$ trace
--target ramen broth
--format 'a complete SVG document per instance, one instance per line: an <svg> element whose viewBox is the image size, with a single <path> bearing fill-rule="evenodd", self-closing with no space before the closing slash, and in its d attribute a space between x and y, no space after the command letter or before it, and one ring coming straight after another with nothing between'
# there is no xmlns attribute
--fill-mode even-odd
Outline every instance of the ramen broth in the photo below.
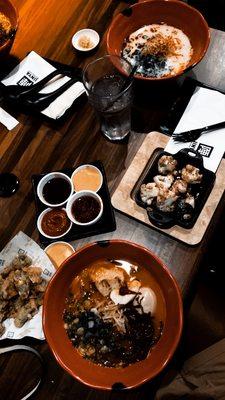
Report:
<svg viewBox="0 0 225 400"><path fill-rule="evenodd" d="M122 55L132 66L138 65L135 73L146 77L151 77L158 78L176 75L185 69L188 65L192 57L193 51L190 41L187 35L181 30L163 23L161 24L155 24L147 25L134 32L125 40Z"/></svg>
<svg viewBox="0 0 225 400"><path fill-rule="evenodd" d="M110 367L122 367L144 359L148 356L150 350L157 342L162 334L165 317L165 304L162 292L150 270L141 266L132 264L124 260L113 260L101 259L91 264L81 271L74 279L69 290L63 317L67 333L71 341L82 356L95 363Z"/></svg>

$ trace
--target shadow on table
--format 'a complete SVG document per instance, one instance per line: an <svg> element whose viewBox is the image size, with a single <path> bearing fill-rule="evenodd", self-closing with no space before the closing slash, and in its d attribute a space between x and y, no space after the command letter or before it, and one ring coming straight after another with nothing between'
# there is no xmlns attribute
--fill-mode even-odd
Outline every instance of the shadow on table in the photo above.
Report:
<svg viewBox="0 0 225 400"><path fill-rule="evenodd" d="M132 129L137 132L147 133L153 130L158 130L163 118L167 115L176 99L178 98L180 89L187 75L194 79L195 75L193 71L189 71L188 73L183 75L177 79L171 79L167 81L150 82L146 81L136 80L134 83L134 100L132 116Z"/></svg>
<svg viewBox="0 0 225 400"><path fill-rule="evenodd" d="M18 65L20 61L19 58L12 55L8 55L3 58L0 59L0 80L1 80L6 76Z"/></svg>

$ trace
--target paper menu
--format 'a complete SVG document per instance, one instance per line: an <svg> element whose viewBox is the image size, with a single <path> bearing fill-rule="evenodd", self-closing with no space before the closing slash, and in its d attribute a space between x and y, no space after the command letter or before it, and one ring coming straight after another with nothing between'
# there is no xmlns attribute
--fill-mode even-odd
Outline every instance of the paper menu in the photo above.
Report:
<svg viewBox="0 0 225 400"><path fill-rule="evenodd" d="M50 280L55 271L55 268L46 254L37 243L32 240L32 239L22 232L19 232L4 248L0 253L0 273L8 263L10 263L15 256L20 252L25 253L32 258L33 264L40 267L43 271L42 275L46 280ZM33 337L41 340L45 339L42 327L42 307L40 307L38 312L32 319L28 321L20 328L16 328L12 318L4 321L3 324L6 329L4 333L0 338L0 340L5 339L20 339L27 336Z"/></svg>
<svg viewBox="0 0 225 400"><path fill-rule="evenodd" d="M174 132L180 132L203 127L209 125L220 122L225 121L225 95L217 91L200 87L197 87L186 108L184 113L177 126ZM204 167L214 172L216 172L225 151L225 128L216 130L202 135L196 142L180 143L175 143L171 137L164 151L174 154L183 148L191 148L197 150L203 157Z"/></svg>

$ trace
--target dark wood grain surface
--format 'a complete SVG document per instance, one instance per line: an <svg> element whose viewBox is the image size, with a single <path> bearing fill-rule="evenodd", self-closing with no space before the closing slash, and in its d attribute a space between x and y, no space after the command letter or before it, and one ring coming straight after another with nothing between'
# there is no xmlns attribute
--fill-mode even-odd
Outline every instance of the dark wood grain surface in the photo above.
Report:
<svg viewBox="0 0 225 400"><path fill-rule="evenodd" d="M136 86L135 106L133 113L133 131L126 143L116 144L110 143L101 135L95 115L87 102L78 108L70 118L62 125L52 125L38 118L14 112L15 116L19 119L20 125L10 132L1 127L0 134L0 172L13 172L20 178L21 186L16 195L9 199L0 199L0 245L1 249L20 229L33 238L38 239L35 220L35 210L31 185L31 175L75 166L79 163L92 161L98 159L103 162L106 172L111 193L114 191L145 136L146 132L157 129L162 118L167 112L179 89L179 82L174 81L169 84L160 85L140 84ZM105 40L105 33L114 15L125 7L127 3L116 0L35 0L12 0L19 10L20 20L19 29L11 53L11 58L1 68L6 70L32 50L47 58L74 66L82 67L93 58L106 53ZM223 209L223 200L219 205L208 230L201 244L196 247L189 247L144 226L116 212L117 230L110 234L106 234L74 242L76 249L87 242L113 237L131 240L152 249L168 266L178 281L185 297L216 230L216 226ZM41 400L84 399L90 400L127 399L151 399L151 386L147 385L128 393L105 393L89 389L73 379L59 367L50 352L46 343L31 342L44 355L46 364L46 375L44 384L36 398ZM32 356L20 353L13 355L0 356L0 400L19 400L27 388L31 387L39 368ZM225 90L225 33L213 30L210 47L204 60L189 74L204 82ZM94 54L86 55L76 53L71 44L71 38L74 32L85 27L96 29L101 37L100 46ZM0 341L0 346L6 345Z"/></svg>

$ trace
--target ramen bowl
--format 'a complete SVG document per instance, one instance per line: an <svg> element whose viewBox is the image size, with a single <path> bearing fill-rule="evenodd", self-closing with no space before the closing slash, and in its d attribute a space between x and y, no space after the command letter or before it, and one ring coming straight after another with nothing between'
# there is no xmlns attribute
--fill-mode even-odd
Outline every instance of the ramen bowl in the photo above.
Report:
<svg viewBox="0 0 225 400"><path fill-rule="evenodd" d="M157 81L167 80L178 76L198 64L204 56L207 50L209 44L210 38L209 28L203 16L199 11L183 2L178 0L152 0L135 4L116 15L111 24L108 30L107 37L107 50L109 54L120 56L124 46L124 41L128 38L130 34L136 31L146 25L157 24L165 24L181 30L189 38L193 51L192 55L188 63L184 69L181 68L178 73L160 77L149 77L136 74L134 76L135 78L140 80ZM122 73L126 74L121 65L117 65L117 67Z"/></svg>
<svg viewBox="0 0 225 400"><path fill-rule="evenodd" d="M18 14L16 9L13 5L9 0L0 0L0 12L4 14L10 21L11 25L12 33L8 39L3 42L0 46L0 56L2 57L6 55L7 55L11 48L15 37L16 31L18 27Z"/></svg>
<svg viewBox="0 0 225 400"><path fill-rule="evenodd" d="M160 373L173 356L179 341L182 329L182 302L179 288L175 280L165 265L149 250L136 244L127 241L119 240L111 240L90 244L79 250L66 260L56 272L48 285L45 293L43 311L43 327L46 339L57 361L68 373L81 382L87 385L95 388L108 390L115 389L128 389L136 387L150 380ZM63 313L70 286L74 278L89 264L97 261L101 258L126 260L131 263L141 265L148 269L156 281L164 299L165 309L165 314L164 325L161 337L151 350L147 357L143 360L127 366L123 368L110 368L98 365L82 357L70 341L64 328Z"/></svg>

